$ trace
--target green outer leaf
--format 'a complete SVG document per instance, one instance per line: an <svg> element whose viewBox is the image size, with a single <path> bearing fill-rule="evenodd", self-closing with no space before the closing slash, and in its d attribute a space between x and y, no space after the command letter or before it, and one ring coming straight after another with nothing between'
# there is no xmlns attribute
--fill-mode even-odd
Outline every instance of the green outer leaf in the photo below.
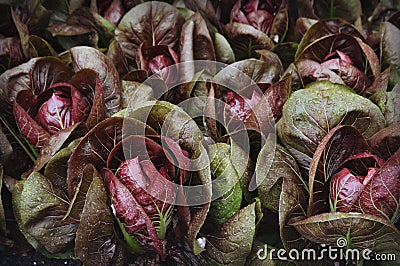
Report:
<svg viewBox="0 0 400 266"><path fill-rule="evenodd" d="M400 29L395 26L389 22L382 22L380 26L380 35L381 62L383 69L391 65L395 66L398 72L400 70L400 53L398 47L398 41L400 38Z"/></svg>
<svg viewBox="0 0 400 266"><path fill-rule="evenodd" d="M280 235L283 244L286 250L294 249L301 250L307 247L309 241L305 240L293 226L289 225L291 219L298 219L306 217L307 208L307 204L306 195L298 185L290 179L283 179L282 184L282 191L280 195L279 202L279 227Z"/></svg>
<svg viewBox="0 0 400 266"><path fill-rule="evenodd" d="M263 180L258 189L258 193L263 207L278 213L280 207L279 203L281 195L283 179L289 179L300 187L307 188L307 186L302 179L299 169L296 162L283 146L276 144L275 151L270 150L274 148L269 145L264 145L257 158L256 169L255 168L257 179ZM264 163L271 160L271 156L274 158L270 167L266 169L267 165Z"/></svg>
<svg viewBox="0 0 400 266"><path fill-rule="evenodd" d="M378 253L393 253L397 255L397 263L400 259L400 232L393 224L381 218L372 215L355 213L344 213L337 212L333 213L326 213L310 217L292 224L301 235L314 242L324 244L336 246L336 242L338 238L343 237L349 240L351 247L361 250L368 248Z"/></svg>
<svg viewBox="0 0 400 266"><path fill-rule="evenodd" d="M235 55L229 43L223 35L217 32L214 36L214 44L216 55L216 59L220 62L222 62L228 64L233 63L235 60Z"/></svg>
<svg viewBox="0 0 400 266"><path fill-rule="evenodd" d="M256 50L266 49L269 50L273 48L274 44L268 35L256 29L250 25L234 22L224 26L225 35L230 43L235 55L236 60L242 60L247 58L256 57Z"/></svg>
<svg viewBox="0 0 400 266"><path fill-rule="evenodd" d="M254 58L238 61L226 67L219 72L214 77L215 83L224 85L229 84L229 88L237 92L246 87L252 84L257 83L274 83L278 81L283 71L283 68L278 57L272 53L262 59L267 61L259 60Z"/></svg>
<svg viewBox="0 0 400 266"><path fill-rule="evenodd" d="M392 91L387 92L385 91L379 91L372 95L370 99L372 101L378 105L385 117L387 126L392 125L400 124L400 111L398 107L400 104L400 82L398 82Z"/></svg>
<svg viewBox="0 0 400 266"><path fill-rule="evenodd" d="M153 92L152 88L142 83L132 81L122 80L122 108L126 108L132 106L137 106L137 105L146 101L153 100L154 98Z"/></svg>
<svg viewBox="0 0 400 266"><path fill-rule="evenodd" d="M207 241L206 248L203 256L213 265L242 265L246 262L246 257L250 254L255 233L255 226L256 216L255 209L256 203L247 206L237 212L216 231L212 235L206 236Z"/></svg>
<svg viewBox="0 0 400 266"><path fill-rule="evenodd" d="M84 68L88 68L93 70L99 73L99 77L103 88L103 92L105 101L105 113L106 117L110 117L113 114L120 110L121 104L121 87L119 75L116 68L110 59L105 55L99 51L91 47L81 46L70 48L71 57L72 59L72 63L75 73Z"/></svg>
<svg viewBox="0 0 400 266"><path fill-rule="evenodd" d="M68 191L67 184L67 173L68 161L72 153L76 147L79 143L80 139L76 139L67 146L59 151L54 155L51 158L47 163L44 169L44 176L50 180L52 184L57 186L62 189L66 192Z"/></svg>
<svg viewBox="0 0 400 266"><path fill-rule="evenodd" d="M94 178L98 178L101 177L97 170L92 164L87 164L83 170L83 177L81 181L78 185L76 192L69 206L68 210L63 219L73 222L78 222L80 221L84 206L87 192Z"/></svg>
<svg viewBox="0 0 400 266"><path fill-rule="evenodd" d="M253 202L254 198L252 194L249 190L249 187L254 170L254 164L246 151L239 146L236 142L232 141L231 146L230 158L234 168L235 168L238 175L239 175L240 181L241 186L244 198L249 203Z"/></svg>
<svg viewBox="0 0 400 266"><path fill-rule="evenodd" d="M114 233L114 217L110 208L106 189L101 177L98 173L94 172L93 179L87 192L85 201L79 226L76 233L75 248L75 255L86 265L111 265L114 257L117 252L117 245Z"/></svg>
<svg viewBox="0 0 400 266"><path fill-rule="evenodd" d="M64 193L54 185L53 187L44 176L37 172L32 172L26 180L19 181L13 191L12 196L14 215L20 229L23 234L30 244L39 252L49 257L67 258L73 256L73 252L75 236L77 225L69 223L63 223L62 220L67 210L69 205Z"/></svg>
<svg viewBox="0 0 400 266"><path fill-rule="evenodd" d="M240 209L242 198L242 191L238 175L234 167L230 158L230 152L231 150L229 145L224 143L217 143L210 147L209 154L211 161L211 171L216 179L220 182L213 182L213 193L221 194L221 191L228 191L217 199L211 202L210 209L207 219L209 223L211 223L214 228L219 227L231 217L235 213Z"/></svg>
<svg viewBox="0 0 400 266"><path fill-rule="evenodd" d="M314 3L314 9L317 15L322 18L327 18L340 17L349 21L352 22L362 15L362 8L360 0L319 0Z"/></svg>
<svg viewBox="0 0 400 266"><path fill-rule="evenodd" d="M304 89L293 92L284 106L282 118L277 122L277 130L279 138L283 145L292 155L296 160L301 169L308 172L312 157L317 147L325 135L334 127L341 124L352 125L360 131L364 137L368 139L375 133L385 126L385 120L381 112L377 106L367 99L356 94L344 85L334 84L328 81L319 81L307 85Z"/></svg>

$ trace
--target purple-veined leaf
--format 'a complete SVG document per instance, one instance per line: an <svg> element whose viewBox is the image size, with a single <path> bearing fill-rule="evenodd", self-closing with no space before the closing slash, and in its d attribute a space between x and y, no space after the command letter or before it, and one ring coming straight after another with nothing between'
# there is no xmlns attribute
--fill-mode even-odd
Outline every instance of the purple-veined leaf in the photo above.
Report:
<svg viewBox="0 0 400 266"><path fill-rule="evenodd" d="M370 249L374 252L381 253L393 253L399 256L400 252L399 244L400 238L400 233L398 229L388 221L373 215L357 213L345 213L336 212L332 213L326 213L317 215L298 221L291 223L303 237L320 244L331 245L336 248L338 239L342 238L346 239L348 244L351 244L352 248L357 249L361 252L363 250Z"/></svg>
<svg viewBox="0 0 400 266"><path fill-rule="evenodd" d="M237 212L221 226L221 228L215 230L215 232L208 236L206 236L207 241L204 249L206 249L202 255L206 258L208 262L214 265L225 265L229 264L240 265L244 264L246 258L250 253L255 232L256 213L255 212L256 202L243 208Z"/></svg>
<svg viewBox="0 0 400 266"><path fill-rule="evenodd" d="M131 193L129 189L109 170L104 167L101 173L105 181L109 195L111 199L111 203L115 211L115 215L119 218L124 225L127 232L132 235L141 231L145 231L144 235L140 236L139 242L147 247L152 249L156 252L163 258L166 256L165 251L160 239L158 237L156 229L152 221L144 209Z"/></svg>
<svg viewBox="0 0 400 266"><path fill-rule="evenodd" d="M333 175L338 169L349 157L365 152L369 152L369 147L366 141L359 131L354 126L345 126L337 126L330 130L328 134L323 138L316 149L310 165L309 176L309 189L310 195L309 199L308 212L309 217L313 215L328 212L330 208L329 202L330 180ZM330 196L336 198L336 193L340 193L340 190L333 195Z"/></svg>
<svg viewBox="0 0 400 266"><path fill-rule="evenodd" d="M376 172L371 178L371 181L366 185L359 198L359 207L363 213L371 214L393 221L397 212L399 211L400 207L400 147Z"/></svg>
<svg viewBox="0 0 400 266"><path fill-rule="evenodd" d="M184 20L178 10L173 6L169 4L156 1L143 3L136 6L124 15L119 23L115 33L115 38L119 43L128 60L135 60L137 55L138 46L145 41L151 45L167 45L173 49L176 50L178 46L179 36Z"/></svg>
<svg viewBox="0 0 400 266"><path fill-rule="evenodd" d="M25 181L19 181L13 191L13 205L14 215L21 231L33 247L38 251L48 256L67 257L71 257L73 254L75 235L77 228L77 224L66 223L62 220L69 206L69 202L64 192L56 186L52 185L50 180L37 172L32 172Z"/></svg>
<svg viewBox="0 0 400 266"><path fill-rule="evenodd" d="M282 117L277 123L277 132L280 140L283 145L292 155L296 160L303 173L308 173L312 158L318 146L326 135L337 125L353 125L365 138L369 138L374 134L385 126L385 120L381 112L377 106L367 99L355 93L345 86L338 84L334 84L328 81L319 81L308 84L304 89L293 92L283 107Z"/></svg>
<svg viewBox="0 0 400 266"><path fill-rule="evenodd" d="M30 144L40 149L45 145L50 136L50 134L45 130L32 118L30 116L15 100L13 111L14 109L14 115L18 124L18 126L21 132L25 137Z"/></svg>
<svg viewBox="0 0 400 266"><path fill-rule="evenodd" d="M99 265L112 263L117 255L121 248L116 238L114 231L114 217L109 205L109 197L108 199L106 188L101 177L94 167L92 166L92 170L88 169L93 175L83 199L83 207L79 225L76 233L75 246L75 255L84 263L88 265Z"/></svg>
<svg viewBox="0 0 400 266"><path fill-rule="evenodd" d="M330 185L330 200L331 208L333 212L339 211L340 212L349 212L352 210L365 186L362 179L361 181L359 177L353 175L347 168L343 168L342 170L337 173L331 178Z"/></svg>

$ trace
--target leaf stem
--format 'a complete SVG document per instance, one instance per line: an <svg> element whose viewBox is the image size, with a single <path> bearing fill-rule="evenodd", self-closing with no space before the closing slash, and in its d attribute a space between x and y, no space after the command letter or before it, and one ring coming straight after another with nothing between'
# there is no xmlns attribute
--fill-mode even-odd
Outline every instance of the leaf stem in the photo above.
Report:
<svg viewBox="0 0 400 266"><path fill-rule="evenodd" d="M30 144L28 144L29 148L29 150L26 146L17 135L11 127L4 119L1 115L0 117L2 124L6 127L9 132L29 157L33 163L36 161L38 154Z"/></svg>
<svg viewBox="0 0 400 266"><path fill-rule="evenodd" d="M334 4L334 0L330 0L330 18L331 18L335 17Z"/></svg>
<svg viewBox="0 0 400 266"><path fill-rule="evenodd" d="M124 225L116 215L114 215L115 219L116 219L123 236L124 240L125 240L125 244L129 252L133 254L143 254L144 252L144 251L137 239L130 235L128 233L125 229Z"/></svg>

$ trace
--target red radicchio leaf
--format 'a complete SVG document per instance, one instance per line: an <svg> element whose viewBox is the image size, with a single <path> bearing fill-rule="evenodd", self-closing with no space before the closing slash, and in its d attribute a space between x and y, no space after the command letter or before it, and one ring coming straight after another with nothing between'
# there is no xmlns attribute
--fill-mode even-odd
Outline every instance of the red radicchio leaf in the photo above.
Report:
<svg viewBox="0 0 400 266"><path fill-rule="evenodd" d="M52 135L61 129L66 128L74 124L85 120L87 117L90 110L90 105L86 98L77 91L75 87L67 83L58 83L45 90L46 91L39 95L38 104L42 103L34 119L46 130Z"/></svg>
<svg viewBox="0 0 400 266"><path fill-rule="evenodd" d="M159 254L163 258L165 258L165 251L160 239L158 237L156 229L152 221L145 211L128 189L109 169L103 168L101 173L105 181L113 207L115 211L115 215L119 218L124 225L126 230L130 234L138 233L141 230L146 230L147 237L140 234L136 234L140 236L138 240L148 247L152 249Z"/></svg>
<svg viewBox="0 0 400 266"><path fill-rule="evenodd" d="M168 176L166 172L162 172L166 169L160 171L161 173L157 170L152 162L148 160L144 160L140 162L142 170L145 174L149 180L149 185L146 190L146 198L151 199L148 203L148 208L147 206L148 213L157 213L157 210L155 208L155 204L157 204L159 210L160 210L164 213L166 212L170 204L168 203L173 201L176 193L174 187L171 183L171 178L166 179L165 176Z"/></svg>
<svg viewBox="0 0 400 266"><path fill-rule="evenodd" d="M339 75L342 79L348 86L353 88L357 93L363 93L365 89L371 85L371 81L366 74L359 69L353 65L353 62L349 56L344 53L337 50L334 52L327 55L324 59L325 62L322 63L321 66L333 71ZM337 54L340 58L331 58L336 56Z"/></svg>
<svg viewBox="0 0 400 266"><path fill-rule="evenodd" d="M163 76L166 75L168 78L168 73L159 72L163 69L179 62L179 58L175 51L168 46L164 45L159 45L151 46L146 43L142 43L139 47L139 52L138 54L141 68L147 71L149 76L159 73Z"/></svg>
<svg viewBox="0 0 400 266"><path fill-rule="evenodd" d="M89 69L81 69L71 78L70 83L76 90L80 92L80 94L85 96L85 100L89 102L91 107L88 115L89 110L85 110L81 111L82 115L83 113L87 116L86 123L87 127L90 128L94 127L97 124L104 118L105 114L105 100L104 96L103 87L100 80L99 75L96 71ZM73 102L78 102L77 100ZM75 107L72 109L76 109Z"/></svg>
<svg viewBox="0 0 400 266"><path fill-rule="evenodd" d="M347 168L343 168L340 172L337 173L332 177L330 189L330 195L332 210L335 211L346 212L350 212L356 202L364 187L362 180L352 174Z"/></svg>
<svg viewBox="0 0 400 266"><path fill-rule="evenodd" d="M375 155L367 153L361 153L350 157L343 162L342 166L346 167L332 177L330 189L330 197L333 211L347 212L354 211L375 215L390 220L398 209L400 192L399 188L400 182L400 167L399 160L400 151L397 151L388 161L384 162L384 160Z"/></svg>
<svg viewBox="0 0 400 266"><path fill-rule="evenodd" d="M123 161L115 174L118 178L129 190L148 215L156 214L157 212L156 204L159 210L165 213L169 206L170 205L158 199L164 199L170 203L173 199L175 193L173 187L166 182L170 180L168 173L164 172L166 168L161 168L162 173L159 173L151 161L146 160L139 162L139 157L135 157L134 159L130 159ZM157 195L157 198L153 197Z"/></svg>
<svg viewBox="0 0 400 266"><path fill-rule="evenodd" d="M50 134L45 130L34 120L30 116L18 103L19 102L15 101L13 110L15 118L22 135L27 139L30 144L39 149L43 147L46 143L50 136Z"/></svg>
<svg viewBox="0 0 400 266"><path fill-rule="evenodd" d="M45 129L51 134L53 134L63 128L65 128L73 124L71 116L72 112L72 104L71 99L62 92L58 91L53 93L51 97L41 106L36 116L35 115L35 120Z"/></svg>
<svg viewBox="0 0 400 266"><path fill-rule="evenodd" d="M240 120L244 122L248 119L253 109L261 99L262 96L261 96L255 91L254 90L251 99L249 99L245 100L244 98L237 94L233 92L228 92L227 94L227 98L226 102L228 106L229 107L227 107L232 117L236 119L236 120Z"/></svg>
<svg viewBox="0 0 400 266"><path fill-rule="evenodd" d="M269 31L271 27L274 16L265 10L258 10L258 6L259 0L251 0L250 2L245 5L244 9L247 15L247 18L249 22L249 24L263 32L269 33Z"/></svg>
<svg viewBox="0 0 400 266"><path fill-rule="evenodd" d="M71 86L71 95L72 105L71 116L72 124L74 124L86 120L90 112L90 104L89 102L75 87Z"/></svg>
<svg viewBox="0 0 400 266"><path fill-rule="evenodd" d="M373 176L370 182L366 185L359 198L359 206L362 212L375 215L381 217L391 220L398 210L400 202L400 149L398 149L377 171Z"/></svg>
<svg viewBox="0 0 400 266"><path fill-rule="evenodd" d="M346 63L353 65L353 62L350 57L346 54L338 50L336 50L336 51L329 54L325 56L324 60L322 61L327 61L327 60L332 59L336 56L334 55L338 55L340 59Z"/></svg>
<svg viewBox="0 0 400 266"><path fill-rule="evenodd" d="M341 167L345 167L350 169L355 173L362 176L366 176L369 169L375 167L375 166L380 167L384 166L385 161L379 157L373 154L366 152L364 152L351 156L342 162Z"/></svg>
<svg viewBox="0 0 400 266"><path fill-rule="evenodd" d="M246 16L241 10L241 0L237 0L231 11L231 20L246 24L250 24Z"/></svg>
<svg viewBox="0 0 400 266"><path fill-rule="evenodd" d="M242 0L238 0L232 9L231 14L231 20L234 21L250 25L259 30L268 34L274 18L274 16L266 10L259 9L259 0L250 0L243 8L243 12L241 9Z"/></svg>
<svg viewBox="0 0 400 266"><path fill-rule="evenodd" d="M111 4L103 11L104 10L100 10L100 12L103 16L105 18L112 23L112 24L117 25L124 13L123 7L121 1L119 0L113 0Z"/></svg>

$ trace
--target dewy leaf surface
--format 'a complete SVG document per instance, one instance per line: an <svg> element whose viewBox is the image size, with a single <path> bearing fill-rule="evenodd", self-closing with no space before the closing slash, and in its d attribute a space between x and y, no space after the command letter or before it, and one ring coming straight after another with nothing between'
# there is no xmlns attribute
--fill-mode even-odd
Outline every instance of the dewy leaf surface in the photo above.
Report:
<svg viewBox="0 0 400 266"><path fill-rule="evenodd" d="M306 217L307 205L306 196L304 192L292 179L284 178L282 181L282 191L279 198L279 222L280 236L282 240L284 247L288 250L292 248L296 248L297 250L301 250L305 248L307 244L307 241L303 239L302 235L291 225L288 224L291 219L297 219Z"/></svg>
<svg viewBox="0 0 400 266"><path fill-rule="evenodd" d="M256 169L256 174L258 179L263 179L258 189L258 193L263 207L278 212L280 209L280 200L282 188L282 183L284 179L289 179L298 186L296 188L306 187L306 185L302 179L299 169L295 160L288 152L285 148L278 144L275 146L275 152L272 152L274 146L269 146L267 142L261 150L257 158ZM273 157L271 166L268 169L266 162L270 161L272 156Z"/></svg>
<svg viewBox="0 0 400 266"><path fill-rule="evenodd" d="M76 235L75 245L75 255L86 265L108 265L112 263L114 257L118 250L118 245L114 233L114 217L109 205L110 205L105 186L99 174L98 173L93 175L93 179L87 191L80 222ZM97 173L94 168L92 173Z"/></svg>
<svg viewBox="0 0 400 266"><path fill-rule="evenodd" d="M377 253L392 253L397 255L397 261L399 260L400 248L400 233L398 229L393 226L390 222L372 215L355 213L344 213L337 212L333 213L326 213L318 215L293 223L293 225L299 233L308 239L317 243L336 246L338 237L345 238L350 245L354 248L361 250L368 248Z"/></svg>
<svg viewBox="0 0 400 266"><path fill-rule="evenodd" d="M347 87L342 85L334 84L328 81L318 81L310 84L303 89L293 92L284 106L282 118L277 122L277 131L279 138L283 145L292 155L296 160L303 171L308 172L312 156L323 138L328 134L331 129L338 125L353 125L365 138L369 138L375 133L385 126L385 120L381 112L377 106L367 99L354 93Z"/></svg>
<svg viewBox="0 0 400 266"><path fill-rule="evenodd" d="M63 218L68 209L69 203L65 193L57 187L51 184L44 176L37 172L32 172L27 179L18 183L13 192L13 201L14 215L21 231L27 239L30 244L37 250L49 256L68 257L73 255L74 242L77 225L63 222Z"/></svg>
<svg viewBox="0 0 400 266"><path fill-rule="evenodd" d="M240 210L211 235L206 237L207 239L206 249L203 254L212 265L242 265L246 262L246 257L250 254L255 232L255 221L256 217L255 210L256 203L247 206Z"/></svg>
<svg viewBox="0 0 400 266"><path fill-rule="evenodd" d="M207 219L214 226L220 226L225 222L235 213L240 209L242 198L242 190L241 188L238 174L232 163L230 156L231 147L227 144L223 143L218 143L210 147L211 170L214 178L213 187L213 193L218 193L221 197L211 202L210 210Z"/></svg>

